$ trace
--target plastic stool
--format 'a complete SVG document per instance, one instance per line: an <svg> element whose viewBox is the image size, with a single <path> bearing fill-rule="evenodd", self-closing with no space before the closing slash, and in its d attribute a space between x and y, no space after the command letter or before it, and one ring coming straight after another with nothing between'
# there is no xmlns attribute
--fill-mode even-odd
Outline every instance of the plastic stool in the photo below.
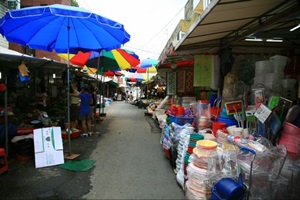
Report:
<svg viewBox="0 0 300 200"><path fill-rule="evenodd" d="M8 164L6 156L6 153L4 148L0 148L0 173L2 173L8 171Z"/></svg>

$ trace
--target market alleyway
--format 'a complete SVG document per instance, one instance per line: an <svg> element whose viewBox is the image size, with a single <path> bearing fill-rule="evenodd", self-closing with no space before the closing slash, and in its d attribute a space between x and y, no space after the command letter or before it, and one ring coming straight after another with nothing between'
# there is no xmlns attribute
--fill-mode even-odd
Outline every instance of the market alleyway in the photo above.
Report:
<svg viewBox="0 0 300 200"><path fill-rule="evenodd" d="M64 169L58 166L54 166L41 168L35 168L35 164L34 159L22 161L10 158L8 163L9 167L8 173L0 174L0 199L100 199L184 199L184 195L183 191L177 183L175 175L167 158L159 142L160 134L160 130L154 120L149 116L145 116L144 109L140 109L136 106L120 101L114 101L111 106L106 106L104 110L106 116L102 122L98 122L96 128L100 131L100 135L93 135L89 137L81 137L71 140L72 153L80 155L72 161L92 160L96 161L93 168L90 170L81 172ZM64 143L64 151L68 151L68 142Z"/></svg>
<svg viewBox="0 0 300 200"><path fill-rule="evenodd" d="M154 120L144 114L144 110L123 101L115 101L111 106L107 106L104 111L107 115L104 119L103 126L104 130L100 129L102 139L99 141L97 146L91 155L91 159L97 160L91 179L92 189L84 198L91 199L180 199L184 199L184 195L182 190L176 182L175 175L171 168L170 164L163 151L159 142L160 132Z"/></svg>

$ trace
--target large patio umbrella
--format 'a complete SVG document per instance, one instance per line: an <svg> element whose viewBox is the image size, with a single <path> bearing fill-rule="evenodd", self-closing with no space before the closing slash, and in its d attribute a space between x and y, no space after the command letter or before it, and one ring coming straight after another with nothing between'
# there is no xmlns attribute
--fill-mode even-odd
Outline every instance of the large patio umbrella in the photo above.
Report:
<svg viewBox="0 0 300 200"><path fill-rule="evenodd" d="M6 38L9 42L13 42L34 49L43 50L51 52L54 50L58 53L76 54L79 51L87 52L88 51L97 51L99 52L104 49L108 51L116 48L120 48L122 44L124 44L130 40L130 36L125 30L123 25L110 19L101 16L93 13L88 10L81 8L57 4L54 5L29 7L16 10L8 11L0 20L0 34ZM69 154L71 157L70 117L70 110L69 106L70 102L70 98L69 89L67 97L68 117L68 132ZM68 57L67 78L69 81L69 66L70 62Z"/></svg>
<svg viewBox="0 0 300 200"><path fill-rule="evenodd" d="M136 66L140 63L139 57L134 52L127 49L116 48L108 51L104 50L100 52L95 51L87 52L83 52L79 51L78 53L74 55L70 58L70 62L75 65L82 66L87 66L91 68L97 68L97 74L101 74L102 75L109 70L128 70ZM100 115L103 116L107 116L104 112L104 88L102 83L101 86L101 91L102 95L101 102L101 111ZM65 54L59 54L59 56L65 59L67 59L66 58Z"/></svg>
<svg viewBox="0 0 300 200"><path fill-rule="evenodd" d="M128 82L142 82L149 81L154 75L155 74L148 75L145 73L131 73L129 72L125 74L125 80Z"/></svg>
<svg viewBox="0 0 300 200"><path fill-rule="evenodd" d="M120 48L116 48L109 51L104 50L100 52L95 51L87 52L82 52L80 51L76 54L72 54L70 59L70 63L75 64L73 65L84 66L85 65L89 67L102 69L100 70L104 72L105 72L109 70L126 70L136 66L140 63L139 57L132 51L125 49ZM67 54L57 54L64 59L67 59Z"/></svg>
<svg viewBox="0 0 300 200"><path fill-rule="evenodd" d="M158 60L150 58L146 58L148 59L143 59L141 62L136 68L146 69L147 79L147 80L151 80L149 78L149 69L156 69L156 67L158 64ZM147 104L148 102L148 91L149 87L148 89L148 83L147 86Z"/></svg>
<svg viewBox="0 0 300 200"><path fill-rule="evenodd" d="M155 66L153 66L149 68L141 68L139 67L134 69L136 69L136 73L143 73L156 74L157 72L157 70Z"/></svg>

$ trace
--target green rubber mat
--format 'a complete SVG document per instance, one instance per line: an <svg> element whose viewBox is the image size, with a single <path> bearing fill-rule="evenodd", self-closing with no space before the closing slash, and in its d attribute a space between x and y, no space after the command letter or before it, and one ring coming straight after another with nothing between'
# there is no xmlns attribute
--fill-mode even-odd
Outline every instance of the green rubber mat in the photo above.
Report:
<svg viewBox="0 0 300 200"><path fill-rule="evenodd" d="M92 167L93 169L94 163L97 161L93 160L89 160L85 159L87 160L73 161L68 161L63 164L59 165L60 168L63 168L69 170L78 172L87 171L91 169Z"/></svg>

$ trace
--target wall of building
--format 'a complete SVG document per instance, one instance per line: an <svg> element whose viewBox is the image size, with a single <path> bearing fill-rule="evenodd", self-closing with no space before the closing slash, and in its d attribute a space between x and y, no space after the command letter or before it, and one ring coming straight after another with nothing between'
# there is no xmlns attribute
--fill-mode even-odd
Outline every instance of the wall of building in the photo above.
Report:
<svg viewBox="0 0 300 200"><path fill-rule="evenodd" d="M0 16L4 16L5 14L8 10L5 5L5 2L1 1L0 4ZM0 35L0 46L4 48L8 48L8 43L6 39Z"/></svg>
<svg viewBox="0 0 300 200"><path fill-rule="evenodd" d="M47 5L56 4L71 5L71 0L21 0L21 4L24 6L34 6Z"/></svg>
<svg viewBox="0 0 300 200"><path fill-rule="evenodd" d="M203 11L204 0L190 0L186 3L185 8L184 15L184 19L181 19L178 23L178 24L174 30L163 50L161 54L159 59L161 59L169 49L171 45L175 47L177 43L180 42L184 33L188 32L188 31L191 26L198 18Z"/></svg>

